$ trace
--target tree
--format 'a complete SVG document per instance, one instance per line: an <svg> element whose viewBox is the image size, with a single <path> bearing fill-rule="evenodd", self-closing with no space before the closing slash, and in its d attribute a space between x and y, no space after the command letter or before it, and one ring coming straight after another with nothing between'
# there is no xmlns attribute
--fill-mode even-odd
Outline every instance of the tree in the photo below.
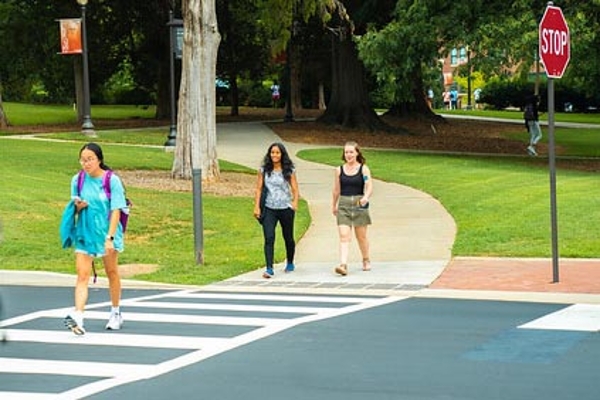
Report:
<svg viewBox="0 0 600 400"><path fill-rule="evenodd" d="M0 129L5 129L9 126L9 122L7 117L4 111L2 101L1 90L0 93ZM1 89L1 85L0 87Z"/></svg>
<svg viewBox="0 0 600 400"><path fill-rule="evenodd" d="M525 47L516 43L524 37L523 24L516 23L520 15L527 10L523 8L524 2L520 0L511 2L482 0L425 2L413 0L400 0L395 10L393 21L379 29L372 29L361 38L359 45L360 55L370 70L376 75L380 82L393 82L395 96L394 104L390 112L399 115L414 113L424 114L433 117L424 96L426 90L425 79L432 72L441 78L441 74L437 60L446 56L453 47L466 47L470 54L476 55L465 68L472 69L474 65L496 71L509 67L525 53L517 50Z"/></svg>
<svg viewBox="0 0 600 400"><path fill-rule="evenodd" d="M217 145L216 136L216 98L215 85L217 56L220 37L218 30L214 0L191 0L183 2L183 21L184 25L183 42L182 67L177 124L178 132L172 174L174 178L191 179L192 175L192 169L201 169L204 179L209 181L218 180L220 175L216 149Z"/></svg>
<svg viewBox="0 0 600 400"><path fill-rule="evenodd" d="M258 22L258 9L254 3L246 0L217 0L217 12L220 30L222 38L219 48L219 53L217 67L219 78L228 81L230 85L231 115L235 116L239 114L239 92L237 81L240 76L244 75L258 80L265 71L270 55L265 33Z"/></svg>
<svg viewBox="0 0 600 400"><path fill-rule="evenodd" d="M385 0L370 0L368 1L350 1L336 2L336 12L329 24L331 31L335 33L332 66L332 89L331 98L326 110L317 121L329 124L338 125L344 128L363 128L371 130L388 129L387 125L382 122L373 109L368 94L365 68L359 57L354 39L356 35L360 35L365 32L367 24L371 23L376 24L381 23L381 18L387 19L394 2Z"/></svg>

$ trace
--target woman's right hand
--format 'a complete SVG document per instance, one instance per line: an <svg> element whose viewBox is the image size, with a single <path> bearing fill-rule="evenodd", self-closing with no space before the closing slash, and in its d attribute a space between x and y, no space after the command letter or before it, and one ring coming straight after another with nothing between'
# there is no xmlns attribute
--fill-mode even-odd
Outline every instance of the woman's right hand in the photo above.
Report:
<svg viewBox="0 0 600 400"><path fill-rule="evenodd" d="M80 211L88 206L88 203L84 200L77 198L74 201L74 202L76 209L77 212L81 212Z"/></svg>

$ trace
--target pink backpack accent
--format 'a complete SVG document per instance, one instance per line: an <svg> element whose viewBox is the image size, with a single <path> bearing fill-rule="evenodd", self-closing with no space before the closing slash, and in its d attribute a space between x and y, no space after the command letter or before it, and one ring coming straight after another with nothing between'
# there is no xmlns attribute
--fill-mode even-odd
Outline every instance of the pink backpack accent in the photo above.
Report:
<svg viewBox="0 0 600 400"><path fill-rule="evenodd" d="M122 228L123 233L125 233L128 222L129 216L129 209L132 205L131 201L126 197L126 203L127 209L121 209L120 217L120 221ZM113 171L108 169L104 175L102 185L105 193L110 203L111 196L110 181ZM85 177L85 170L80 170L78 177L77 186L77 190L78 194L80 196L83 185Z"/></svg>

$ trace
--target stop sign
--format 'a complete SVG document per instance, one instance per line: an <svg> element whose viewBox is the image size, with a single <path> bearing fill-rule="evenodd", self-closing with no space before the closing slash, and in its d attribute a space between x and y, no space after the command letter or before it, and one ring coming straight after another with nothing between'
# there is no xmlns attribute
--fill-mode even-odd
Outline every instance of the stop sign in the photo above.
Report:
<svg viewBox="0 0 600 400"><path fill-rule="evenodd" d="M550 78L561 78L568 64L570 57L570 36L569 29L561 9L554 6L548 6L539 24L539 55L544 64L547 76Z"/></svg>

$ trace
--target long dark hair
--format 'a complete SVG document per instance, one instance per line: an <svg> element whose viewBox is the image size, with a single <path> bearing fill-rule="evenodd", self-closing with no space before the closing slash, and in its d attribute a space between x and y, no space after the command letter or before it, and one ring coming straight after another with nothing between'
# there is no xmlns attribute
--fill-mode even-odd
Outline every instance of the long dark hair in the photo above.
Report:
<svg viewBox="0 0 600 400"><path fill-rule="evenodd" d="M110 170L111 168L107 166L104 162L104 158L102 149L101 148L98 144L91 142L86 144L81 148L79 152L79 156L81 157L82 152L85 150L89 150L93 152L96 156L98 159L100 163L100 168L104 170Z"/></svg>
<svg viewBox="0 0 600 400"><path fill-rule="evenodd" d="M265 173L270 175L274 168L273 162L272 162L270 154L273 147L278 147L281 153L281 158L282 172L285 179L289 181L291 177L294 170L294 164L289 155L286 148L283 144L279 142L275 142L270 145L267 150L266 154L263 159L262 168Z"/></svg>

